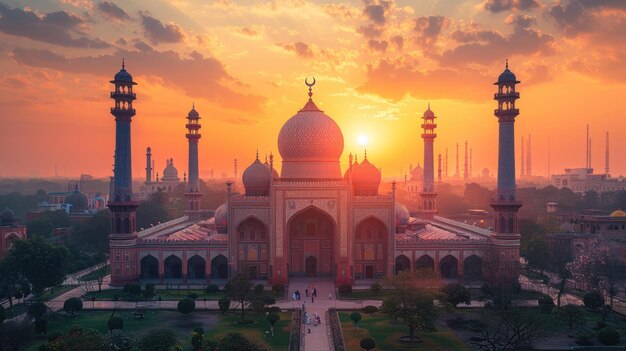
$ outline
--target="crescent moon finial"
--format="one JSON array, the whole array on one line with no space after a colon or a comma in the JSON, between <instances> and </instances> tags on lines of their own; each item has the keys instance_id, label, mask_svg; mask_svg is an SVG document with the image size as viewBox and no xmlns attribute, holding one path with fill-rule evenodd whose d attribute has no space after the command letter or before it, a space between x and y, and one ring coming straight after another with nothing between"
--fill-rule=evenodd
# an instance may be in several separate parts
<instances>
[{"instance_id":1,"label":"crescent moon finial","mask_svg":"<svg viewBox=\"0 0 626 351\"><path fill-rule=\"evenodd\" d=\"M312 88L316 83L315 77L311 77L313 78L313 82L312 83L308 83L308 77L306 77L305 80L305 84L310 88Z\"/></svg>"}]
</instances>

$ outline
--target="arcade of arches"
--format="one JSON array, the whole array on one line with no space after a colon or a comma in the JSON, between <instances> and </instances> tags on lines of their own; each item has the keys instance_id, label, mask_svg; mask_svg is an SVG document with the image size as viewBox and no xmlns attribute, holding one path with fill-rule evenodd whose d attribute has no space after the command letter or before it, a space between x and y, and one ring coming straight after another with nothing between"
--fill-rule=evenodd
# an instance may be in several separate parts
<instances>
[{"instance_id":1,"label":"arcade of arches","mask_svg":"<svg viewBox=\"0 0 626 351\"><path fill-rule=\"evenodd\" d=\"M244 275L250 279L267 279L268 273L268 241L269 237L267 227L260 221L254 217L250 217L242 222L237 229L237 268L239 273Z\"/></svg>"},{"instance_id":2,"label":"arcade of arches","mask_svg":"<svg viewBox=\"0 0 626 351\"><path fill-rule=\"evenodd\" d=\"M206 259L198 255L194 255L184 262L177 255L170 255L164 259L162 267L159 267L159 260L150 254L141 259L140 264L141 270L140 275L140 279L144 280L159 281L179 281L183 282L192 281L206 281L210 279L224 280L228 278L228 265L226 257L222 255L217 256L211 260L210 275L207 275L207 264Z\"/></svg>"},{"instance_id":3,"label":"arcade of arches","mask_svg":"<svg viewBox=\"0 0 626 351\"><path fill-rule=\"evenodd\" d=\"M288 224L289 235L290 269L290 275L297 276L332 276L334 269L333 254L335 226L334 222L330 216L314 208L309 208L293 216Z\"/></svg>"},{"instance_id":4,"label":"arcade of arches","mask_svg":"<svg viewBox=\"0 0 626 351\"><path fill-rule=\"evenodd\" d=\"M403 254L396 257L395 266L396 273L403 271L422 269L431 269L437 272L443 279L463 279L467 281L478 280L483 279L482 263L482 259L476 255L470 255L460 262L454 255L446 255L440 259L439 264L429 255L423 255L416 260L412 267L411 260Z\"/></svg>"}]
</instances>

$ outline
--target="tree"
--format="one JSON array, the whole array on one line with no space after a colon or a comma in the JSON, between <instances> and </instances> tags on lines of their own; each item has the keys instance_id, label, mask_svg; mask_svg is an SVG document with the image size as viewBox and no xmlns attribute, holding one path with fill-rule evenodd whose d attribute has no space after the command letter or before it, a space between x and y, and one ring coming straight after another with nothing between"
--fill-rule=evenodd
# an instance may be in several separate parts
<instances>
[{"instance_id":1,"label":"tree","mask_svg":"<svg viewBox=\"0 0 626 351\"><path fill-rule=\"evenodd\" d=\"M27 230L29 237L40 237L47 238L51 236L54 229L70 227L71 223L69 215L63 210L44 212L41 216L27 224Z\"/></svg>"},{"instance_id":2,"label":"tree","mask_svg":"<svg viewBox=\"0 0 626 351\"><path fill-rule=\"evenodd\" d=\"M252 289L253 283L248 279L240 275L228 281L226 288L226 294L232 301L236 301L238 303L241 310L241 323L245 323L245 310L249 307L256 297Z\"/></svg>"},{"instance_id":3,"label":"tree","mask_svg":"<svg viewBox=\"0 0 626 351\"><path fill-rule=\"evenodd\" d=\"M74 313L82 310L83 306L82 300L80 298L76 297L72 297L67 299L64 303L63 308L65 312L70 313L71 316L74 316Z\"/></svg>"},{"instance_id":4,"label":"tree","mask_svg":"<svg viewBox=\"0 0 626 351\"><path fill-rule=\"evenodd\" d=\"M139 344L139 349L142 351L170 351L177 345L177 340L176 336L172 330L166 329L153 329L146 334L140 339Z\"/></svg>"},{"instance_id":5,"label":"tree","mask_svg":"<svg viewBox=\"0 0 626 351\"><path fill-rule=\"evenodd\" d=\"M115 330L119 330L123 329L124 322L122 317L117 316L113 316L108 320L107 325L109 331Z\"/></svg>"},{"instance_id":6,"label":"tree","mask_svg":"<svg viewBox=\"0 0 626 351\"><path fill-rule=\"evenodd\" d=\"M375 348L376 346L375 340L372 338L365 338L360 341L360 347L368 351Z\"/></svg>"},{"instance_id":7,"label":"tree","mask_svg":"<svg viewBox=\"0 0 626 351\"><path fill-rule=\"evenodd\" d=\"M358 331L358 323L362 318L361 314L357 312L353 312L352 314L351 312L350 318L353 322L355 327L355 330Z\"/></svg>"},{"instance_id":8,"label":"tree","mask_svg":"<svg viewBox=\"0 0 626 351\"><path fill-rule=\"evenodd\" d=\"M167 207L169 203L169 195L164 192L158 192L151 195L147 200L140 203L137 209L137 228L148 228L159 223L163 223L171 219Z\"/></svg>"},{"instance_id":9,"label":"tree","mask_svg":"<svg viewBox=\"0 0 626 351\"><path fill-rule=\"evenodd\" d=\"M230 307L231 300L225 297L224 298L220 298L218 301L218 306L223 315L226 315L227 312Z\"/></svg>"},{"instance_id":10,"label":"tree","mask_svg":"<svg viewBox=\"0 0 626 351\"><path fill-rule=\"evenodd\" d=\"M45 318L48 308L46 304L42 302L35 302L29 306L27 313L30 318L33 319L38 320L44 318Z\"/></svg>"},{"instance_id":11,"label":"tree","mask_svg":"<svg viewBox=\"0 0 626 351\"><path fill-rule=\"evenodd\" d=\"M109 345L105 337L97 331L93 329L84 329L80 327L73 327L65 333L50 341L43 346L40 350L51 351L61 350L66 351L83 351L81 350L105 351L109 351Z\"/></svg>"},{"instance_id":12,"label":"tree","mask_svg":"<svg viewBox=\"0 0 626 351\"><path fill-rule=\"evenodd\" d=\"M568 268L568 263L572 261L572 257L571 248L568 243L566 244L557 242L555 246L552 249L550 255L550 262L552 269L557 275L559 280L558 284L558 289L556 301L557 309L561 307L561 298L565 290L567 281L571 276L570 271Z\"/></svg>"},{"instance_id":13,"label":"tree","mask_svg":"<svg viewBox=\"0 0 626 351\"><path fill-rule=\"evenodd\" d=\"M558 320L559 320L566 324L568 328L570 334L576 329L583 324L585 320L583 311L575 305L569 304L559 309L556 316Z\"/></svg>"},{"instance_id":14,"label":"tree","mask_svg":"<svg viewBox=\"0 0 626 351\"><path fill-rule=\"evenodd\" d=\"M69 244L72 246L81 248L91 252L108 253L109 247L109 235L111 232L111 213L109 209L104 209L97 212L94 216L90 217L84 221L77 223L69 235Z\"/></svg>"},{"instance_id":15,"label":"tree","mask_svg":"<svg viewBox=\"0 0 626 351\"><path fill-rule=\"evenodd\" d=\"M3 347L7 350L20 350L29 343L30 343L33 337L32 334L32 329L30 325L30 321L27 319L21 319L17 318L17 319L6 321L0 324L0 349L4 350Z\"/></svg>"},{"instance_id":16,"label":"tree","mask_svg":"<svg viewBox=\"0 0 626 351\"><path fill-rule=\"evenodd\" d=\"M456 307L460 303L464 303L468 305L470 304L470 298L471 298L469 290L463 285L457 284L452 283L447 285L442 288L442 291L445 295L444 299L453 306Z\"/></svg>"},{"instance_id":17,"label":"tree","mask_svg":"<svg viewBox=\"0 0 626 351\"><path fill-rule=\"evenodd\" d=\"M274 312L275 313L269 313L266 318L269 323L270 323L271 327L271 334L274 335L274 324L280 320L280 316L279 314Z\"/></svg>"},{"instance_id":18,"label":"tree","mask_svg":"<svg viewBox=\"0 0 626 351\"><path fill-rule=\"evenodd\" d=\"M4 307L0 305L0 325L6 318L6 311Z\"/></svg>"},{"instance_id":19,"label":"tree","mask_svg":"<svg viewBox=\"0 0 626 351\"><path fill-rule=\"evenodd\" d=\"M510 261L504 260L502 256L494 249L489 249L485 254L485 261L483 265L483 272L485 279L485 284L482 291L488 296L492 298L497 309L506 310L511 306L513 296L519 289L519 284L518 280L519 274L519 261Z\"/></svg>"},{"instance_id":20,"label":"tree","mask_svg":"<svg viewBox=\"0 0 626 351\"><path fill-rule=\"evenodd\" d=\"M13 248L5 258L9 265L18 273L24 276L32 286L33 291L37 296L44 292L45 288L55 286L60 284L64 281L68 271L69 259L69 253L67 248L52 245L39 238L15 241Z\"/></svg>"},{"instance_id":21,"label":"tree","mask_svg":"<svg viewBox=\"0 0 626 351\"><path fill-rule=\"evenodd\" d=\"M540 271L542 274L549 264L550 260L550 253L551 251L546 240L541 237L535 237L525 244L521 254L525 257L528 262L528 266Z\"/></svg>"},{"instance_id":22,"label":"tree","mask_svg":"<svg viewBox=\"0 0 626 351\"><path fill-rule=\"evenodd\" d=\"M205 339L203 342L202 348L207 351L239 351L243 350L250 351L266 351L251 340L238 333L229 333L222 337L216 340L214 339Z\"/></svg>"},{"instance_id":23,"label":"tree","mask_svg":"<svg viewBox=\"0 0 626 351\"><path fill-rule=\"evenodd\" d=\"M192 299L187 297L182 299L178 302L178 311L183 314L187 315L194 311L195 309L195 301Z\"/></svg>"},{"instance_id":24,"label":"tree","mask_svg":"<svg viewBox=\"0 0 626 351\"><path fill-rule=\"evenodd\" d=\"M486 309L482 309L481 314L480 321L483 327L478 336L470 337L469 342L479 350L486 351L511 351L524 349L530 346L533 341L539 338L543 335L543 327L540 321L524 313L518 309L512 309L508 311L501 311Z\"/></svg>"}]
</instances>

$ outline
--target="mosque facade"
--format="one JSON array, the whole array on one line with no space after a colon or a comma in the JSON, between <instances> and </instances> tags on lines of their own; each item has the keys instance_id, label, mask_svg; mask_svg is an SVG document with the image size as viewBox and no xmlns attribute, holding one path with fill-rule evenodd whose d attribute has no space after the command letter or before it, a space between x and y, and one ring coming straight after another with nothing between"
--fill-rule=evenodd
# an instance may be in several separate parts
<instances>
[{"instance_id":1,"label":"mosque facade","mask_svg":"<svg viewBox=\"0 0 626 351\"><path fill-rule=\"evenodd\" d=\"M314 103L312 88L315 83L309 84L309 96L303 107L283 124L276 141L281 158L280 171L272 155L263 163L258 156L241 174L245 193L234 194L231 182L226 182L227 200L211 217L204 217L199 205L198 174L198 151L200 115L194 108L188 113L189 181L185 182L187 210L184 217L137 232L134 222L137 203L131 195L130 136L130 120L136 113L132 107L134 82L124 66L111 82L116 88L110 95L116 102L111 111L116 118L116 153L113 195L109 204L113 214L113 232L110 237L112 276L112 285L122 285L129 282L148 282L181 284L201 284L228 279L238 274L270 284L287 284L292 277L327 277L337 284L351 284L358 280L375 280L405 270L431 268L445 279L462 281L481 280L488 253L494 251L501 262L519 263L519 238L516 213L521 203L516 199L514 158L504 160L501 154L513 153L513 128L517 81L507 67L496 83L498 107L495 111L500 123L500 163L498 197L493 199L495 232L437 216L434 176L433 147L436 126L434 113L429 106L422 118L423 139L425 150L419 197L421 207L417 216L412 217L404 206L397 201L395 180L389 193L380 192L381 171L365 154L360 163L349 154L347 168L342 172L340 161L344 151L343 133L338 124Z\"/></svg>"}]
</instances>

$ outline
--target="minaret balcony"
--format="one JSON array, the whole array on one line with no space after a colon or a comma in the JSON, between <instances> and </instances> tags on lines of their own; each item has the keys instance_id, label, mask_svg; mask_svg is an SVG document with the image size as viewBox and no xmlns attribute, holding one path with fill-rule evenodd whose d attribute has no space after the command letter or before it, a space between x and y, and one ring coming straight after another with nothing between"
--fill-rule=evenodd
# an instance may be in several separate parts
<instances>
[{"instance_id":1,"label":"minaret balcony","mask_svg":"<svg viewBox=\"0 0 626 351\"><path fill-rule=\"evenodd\" d=\"M201 125L199 124L186 124L186 128L190 130L197 130L201 128Z\"/></svg>"},{"instance_id":2,"label":"minaret balcony","mask_svg":"<svg viewBox=\"0 0 626 351\"><path fill-rule=\"evenodd\" d=\"M437 126L437 124L431 123L427 123L425 124L421 124L421 128L426 129L431 129L431 130L436 128Z\"/></svg>"},{"instance_id":3,"label":"minaret balcony","mask_svg":"<svg viewBox=\"0 0 626 351\"><path fill-rule=\"evenodd\" d=\"M504 92L502 93L494 93L494 98L495 100L502 99L510 98L517 99L520 97L519 92Z\"/></svg>"},{"instance_id":4,"label":"minaret balcony","mask_svg":"<svg viewBox=\"0 0 626 351\"><path fill-rule=\"evenodd\" d=\"M111 113L114 114L128 114L135 115L136 111L135 109L130 108L123 109L125 108L118 108L112 107L111 109Z\"/></svg>"},{"instance_id":5,"label":"minaret balcony","mask_svg":"<svg viewBox=\"0 0 626 351\"><path fill-rule=\"evenodd\" d=\"M121 92L110 92L110 98L115 99L124 99L128 100L130 99L134 100L136 99L136 95L135 93Z\"/></svg>"},{"instance_id":6,"label":"minaret balcony","mask_svg":"<svg viewBox=\"0 0 626 351\"><path fill-rule=\"evenodd\" d=\"M519 109L495 109L493 113L497 116L515 116L519 114Z\"/></svg>"}]
</instances>

